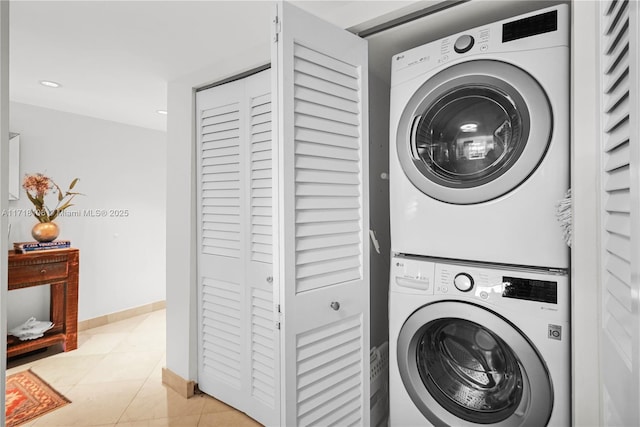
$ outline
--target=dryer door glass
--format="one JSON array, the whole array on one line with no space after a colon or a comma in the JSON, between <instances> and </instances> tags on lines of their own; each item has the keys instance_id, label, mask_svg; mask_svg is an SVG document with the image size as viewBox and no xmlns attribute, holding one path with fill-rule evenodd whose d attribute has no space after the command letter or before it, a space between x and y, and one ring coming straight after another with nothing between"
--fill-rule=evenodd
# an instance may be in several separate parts
<instances>
[{"instance_id":1,"label":"dryer door glass","mask_svg":"<svg viewBox=\"0 0 640 427\"><path fill-rule=\"evenodd\" d=\"M441 71L424 82L409 100L401 115L398 125L395 144L399 162L407 178L421 191L434 199L453 204L471 204L489 201L510 192L524 182L540 165L551 143L553 131L552 110L544 90L530 74L513 65L493 60L477 60L457 64Z\"/></svg>"},{"instance_id":2,"label":"dryer door glass","mask_svg":"<svg viewBox=\"0 0 640 427\"><path fill-rule=\"evenodd\" d=\"M476 323L466 320L449 318L436 320L425 326L423 335L418 339L417 358L418 369L422 380L427 389L440 405L459 418L476 423L489 424L501 422L512 415L519 406L523 393L523 375L517 358L512 349L501 339L491 331Z\"/></svg>"},{"instance_id":3,"label":"dryer door glass","mask_svg":"<svg viewBox=\"0 0 640 427\"><path fill-rule=\"evenodd\" d=\"M526 142L523 138L522 127L523 120L511 97L506 93L490 86L462 86L446 93L429 106L417 124L413 140L415 160L420 161L445 185L464 187L476 186L500 175L513 165L523 150Z\"/></svg>"}]
</instances>

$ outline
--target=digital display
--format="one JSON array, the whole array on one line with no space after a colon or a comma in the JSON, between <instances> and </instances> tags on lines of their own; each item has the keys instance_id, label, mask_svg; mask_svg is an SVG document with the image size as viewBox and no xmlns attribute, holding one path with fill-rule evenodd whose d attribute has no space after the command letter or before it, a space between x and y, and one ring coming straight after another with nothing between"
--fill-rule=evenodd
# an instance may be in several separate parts
<instances>
[{"instance_id":1,"label":"digital display","mask_svg":"<svg viewBox=\"0 0 640 427\"><path fill-rule=\"evenodd\" d=\"M503 43L557 30L557 11L556 10L529 17L503 24L503 32L502 41Z\"/></svg>"},{"instance_id":2,"label":"digital display","mask_svg":"<svg viewBox=\"0 0 640 427\"><path fill-rule=\"evenodd\" d=\"M525 300L542 302L546 303L557 304L557 282L518 278L512 277L503 277L504 290L502 296L506 298L520 299Z\"/></svg>"}]
</instances>

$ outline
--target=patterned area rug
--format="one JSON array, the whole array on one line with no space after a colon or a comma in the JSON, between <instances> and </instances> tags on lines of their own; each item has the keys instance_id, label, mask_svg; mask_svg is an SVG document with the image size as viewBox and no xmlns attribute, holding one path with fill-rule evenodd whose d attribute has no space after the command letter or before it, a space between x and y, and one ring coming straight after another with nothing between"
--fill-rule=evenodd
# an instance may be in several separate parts
<instances>
[{"instance_id":1,"label":"patterned area rug","mask_svg":"<svg viewBox=\"0 0 640 427\"><path fill-rule=\"evenodd\" d=\"M8 376L6 379L6 404L5 408L6 420L6 426L11 427L20 425L36 418L71 402L68 399L59 393L30 370Z\"/></svg>"}]
</instances>

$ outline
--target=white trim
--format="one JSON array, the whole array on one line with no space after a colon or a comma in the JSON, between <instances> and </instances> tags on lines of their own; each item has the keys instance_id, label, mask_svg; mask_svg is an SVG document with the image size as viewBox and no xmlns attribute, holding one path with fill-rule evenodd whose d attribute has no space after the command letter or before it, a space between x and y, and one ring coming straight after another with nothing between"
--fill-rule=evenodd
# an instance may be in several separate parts
<instances>
[{"instance_id":1,"label":"white trim","mask_svg":"<svg viewBox=\"0 0 640 427\"><path fill-rule=\"evenodd\" d=\"M598 193L592 189L599 188L598 172L599 140L597 98L598 88L597 79L599 63L597 44L598 34L594 29L597 25L597 2L579 2L572 2L571 97L572 140L571 145L571 170L573 239L571 264L572 386L572 410L574 426L600 425L600 390L598 340L593 332L599 329L599 319L593 314L599 312L598 278L598 220L599 212Z\"/></svg>"},{"instance_id":2,"label":"white trim","mask_svg":"<svg viewBox=\"0 0 640 427\"><path fill-rule=\"evenodd\" d=\"M9 115L9 1L0 1L0 210L4 211L8 206L8 176ZM0 216L0 253L5 254L0 263L0 349L2 349L0 359L0 401L5 403L6 355L6 339L7 335L6 304L8 289L7 269L8 259L6 255L8 250L8 237L6 232L8 225L8 220L7 216ZM5 425L5 414L3 410L0 416L0 425Z\"/></svg>"}]
</instances>

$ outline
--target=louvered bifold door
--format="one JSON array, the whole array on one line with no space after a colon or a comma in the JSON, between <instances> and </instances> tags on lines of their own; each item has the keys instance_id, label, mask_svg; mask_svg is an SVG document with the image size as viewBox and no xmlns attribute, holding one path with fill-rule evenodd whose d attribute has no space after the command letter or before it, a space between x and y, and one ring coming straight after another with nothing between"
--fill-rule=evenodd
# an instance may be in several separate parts
<instances>
[{"instance_id":1,"label":"louvered bifold door","mask_svg":"<svg viewBox=\"0 0 640 427\"><path fill-rule=\"evenodd\" d=\"M198 208L198 264L199 362L198 385L201 390L244 412L264 425L278 425L280 420L279 361L279 333L276 322L273 276L273 242L272 165L270 72L266 70L246 78L198 92L196 106L199 117L197 154Z\"/></svg>"},{"instance_id":2,"label":"louvered bifold door","mask_svg":"<svg viewBox=\"0 0 640 427\"><path fill-rule=\"evenodd\" d=\"M617 0L601 2L600 39L601 59L601 128L602 154L601 159L602 207L602 260L602 293L601 370L603 386L603 410L604 424L608 426L623 426L640 425L640 410L638 404L640 400L640 318L638 305L640 264L640 150L638 136L638 97L640 88L638 84L638 2Z\"/></svg>"},{"instance_id":3,"label":"louvered bifold door","mask_svg":"<svg viewBox=\"0 0 640 427\"><path fill-rule=\"evenodd\" d=\"M272 65L275 89L274 94L274 127L277 131L277 189L279 265L277 278L282 309L283 426L344 426L369 425L369 302L367 164L367 60L366 41L305 13L287 3L278 3L274 27Z\"/></svg>"},{"instance_id":4,"label":"louvered bifold door","mask_svg":"<svg viewBox=\"0 0 640 427\"><path fill-rule=\"evenodd\" d=\"M244 411L264 425L275 426L280 424L279 375L279 332L276 328L277 319L274 314L273 261L273 228L272 179L272 140L271 87L270 70L245 78L247 106L247 191L245 200L247 208L246 234L247 232L246 274L248 293L248 334L249 344L247 377L248 385L248 404Z\"/></svg>"},{"instance_id":5,"label":"louvered bifold door","mask_svg":"<svg viewBox=\"0 0 640 427\"><path fill-rule=\"evenodd\" d=\"M246 197L244 187L246 180L243 164L246 146L243 130L246 126L243 82L235 82L198 93L196 98L197 118L197 164L198 262L199 360L198 383L202 390L234 406L243 405L243 372L246 368L243 364L243 357L247 353L245 320L247 316L245 304L246 299L244 259L246 235L243 225L246 220L244 201Z\"/></svg>"}]
</instances>

